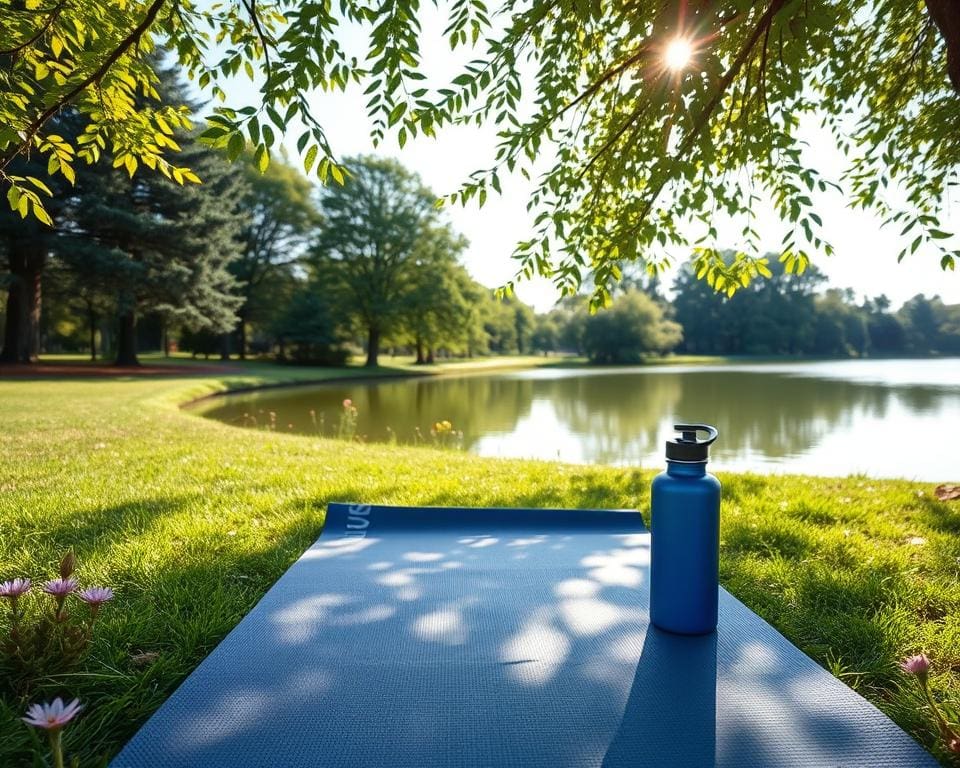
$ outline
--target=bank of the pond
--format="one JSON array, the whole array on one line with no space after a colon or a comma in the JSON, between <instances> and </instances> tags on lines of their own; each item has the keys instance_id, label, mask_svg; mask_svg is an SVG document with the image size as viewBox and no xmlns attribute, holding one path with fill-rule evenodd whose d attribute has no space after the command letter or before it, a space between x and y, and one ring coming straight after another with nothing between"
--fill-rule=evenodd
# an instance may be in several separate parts
<instances>
[{"instance_id":1,"label":"bank of the pond","mask_svg":"<svg viewBox=\"0 0 960 768\"><path fill-rule=\"evenodd\" d=\"M0 578L53 576L60 555L72 546L78 555L83 582L115 586L118 598L105 608L91 655L77 672L42 680L31 701L58 695L79 696L87 708L66 733L67 750L86 761L115 752L321 531L326 502L357 499L375 503L497 506L637 507L647 516L649 472L528 461L480 459L457 452L360 444L234 428L179 410L181 403L230 388L278 382L287 369L218 377L0 381ZM796 643L935 750L934 723L895 668L900 656L924 650L935 659L937 695L960 696L960 636L960 505L935 502L928 486L898 481L726 475L721 569L724 584ZM0 700L0 766L31 765L31 737L19 719L27 703L5 692Z\"/></svg>"}]
</instances>

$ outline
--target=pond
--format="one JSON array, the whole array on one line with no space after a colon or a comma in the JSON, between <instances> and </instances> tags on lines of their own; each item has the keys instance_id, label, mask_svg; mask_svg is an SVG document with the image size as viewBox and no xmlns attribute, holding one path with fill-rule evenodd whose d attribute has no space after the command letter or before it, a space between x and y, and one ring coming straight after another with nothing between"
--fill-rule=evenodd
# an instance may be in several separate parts
<instances>
[{"instance_id":1,"label":"pond","mask_svg":"<svg viewBox=\"0 0 960 768\"><path fill-rule=\"evenodd\" d=\"M960 480L960 359L930 360L869 360L795 363L599 368L543 368L498 374L342 382L262 391L212 399L197 407L203 415L240 426L330 436L339 432L343 399L350 398L357 409L356 435L366 441L431 444L445 442L482 456L517 457L655 468L663 465L663 443L672 433L672 424L685 420L712 423L721 431L713 453L713 469L803 473L838 476L853 474L935 481ZM452 425L452 434L433 436L431 426L446 420Z\"/></svg>"}]
</instances>

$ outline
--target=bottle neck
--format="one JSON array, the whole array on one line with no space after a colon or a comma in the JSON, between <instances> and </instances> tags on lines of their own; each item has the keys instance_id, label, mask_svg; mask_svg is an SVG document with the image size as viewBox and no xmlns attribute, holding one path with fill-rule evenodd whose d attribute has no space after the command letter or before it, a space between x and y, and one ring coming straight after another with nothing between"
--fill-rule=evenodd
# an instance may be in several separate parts
<instances>
[{"instance_id":1,"label":"bottle neck","mask_svg":"<svg viewBox=\"0 0 960 768\"><path fill-rule=\"evenodd\" d=\"M703 477L706 473L706 462L698 462L692 463L672 461L668 460L666 470L669 475L677 477Z\"/></svg>"}]
</instances>

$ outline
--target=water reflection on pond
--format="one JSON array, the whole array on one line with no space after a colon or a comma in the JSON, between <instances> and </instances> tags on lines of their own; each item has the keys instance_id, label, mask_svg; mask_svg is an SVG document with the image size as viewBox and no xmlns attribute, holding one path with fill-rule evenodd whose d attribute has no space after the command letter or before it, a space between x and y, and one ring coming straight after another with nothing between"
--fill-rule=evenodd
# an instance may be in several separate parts
<instances>
[{"instance_id":1,"label":"water reflection on pond","mask_svg":"<svg viewBox=\"0 0 960 768\"><path fill-rule=\"evenodd\" d=\"M663 444L676 420L706 421L717 425L721 434L714 453L714 468L838 475L862 472L873 476L944 480L960 478L960 359L913 361L855 361L761 365L584 369L539 369L505 374L342 383L253 393L215 400L202 407L203 414L233 424L264 427L274 418L278 430L330 435L336 434L344 398L350 398L358 409L357 434L372 442L396 438L399 443L430 442L430 425L446 419L463 434L463 449L479 455L525 457L652 467L661 465Z\"/></svg>"}]
</instances>

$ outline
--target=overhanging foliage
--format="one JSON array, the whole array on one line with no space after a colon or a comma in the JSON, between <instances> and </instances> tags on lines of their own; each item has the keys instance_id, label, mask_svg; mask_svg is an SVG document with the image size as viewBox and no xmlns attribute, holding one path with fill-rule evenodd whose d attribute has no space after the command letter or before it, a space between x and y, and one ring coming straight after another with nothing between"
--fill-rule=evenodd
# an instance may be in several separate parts
<instances>
[{"instance_id":1,"label":"overhanging foliage","mask_svg":"<svg viewBox=\"0 0 960 768\"><path fill-rule=\"evenodd\" d=\"M900 257L924 247L936 249L945 270L960 256L940 218L960 161L960 8L950 0L874 0L868 4L803 0L709 0L608 3L598 0L507 0L493 13L482 0L455 0L445 7L449 44L475 56L445 89L426 88L420 34L424 9L418 0L384 0L371 6L351 0L248 0L210 5L164 0L42 4L42 0L3 0L0 21L0 170L13 208L43 218L44 181L6 174L14 155L36 151L49 158L48 171L72 178L75 159L93 161L107 150L132 175L142 163L181 182L197 180L190 170L172 164L173 131L188 119L179 104L137 109L135 94L155 95L149 52L158 43L170 48L199 88L226 103L230 78L244 74L259 85L261 103L216 107L204 136L234 159L250 146L261 169L292 120L304 125L296 143L307 171L342 184L345 170L335 162L320 119L310 112L310 92L364 87L376 142L393 133L399 142L452 125L494 122L501 138L493 164L470 177L453 201L485 200L508 170L536 177L534 235L517 246L521 275L550 275L563 292L572 293L589 272L596 286L594 305L604 304L625 260L643 260L653 272L663 267L666 246L695 245L697 273L728 294L768 271L752 220L764 200L772 203L786 230L779 256L789 270L802 271L814 253L832 253L811 194L837 187L852 206L872 210L910 240ZM797 133L806 117L822 120L849 163L835 179L802 151ZM742 221L745 247L731 263L718 255L716 219L720 213ZM44 130L49 119L69 103L88 119L86 130L74 144ZM356 25L367 31L367 48L359 60L344 45L343 29ZM679 37L692 48L689 64L665 65L664 50ZM691 221L703 229L703 240L690 243ZM553 164L542 173L536 162L549 154Z\"/></svg>"}]
</instances>

